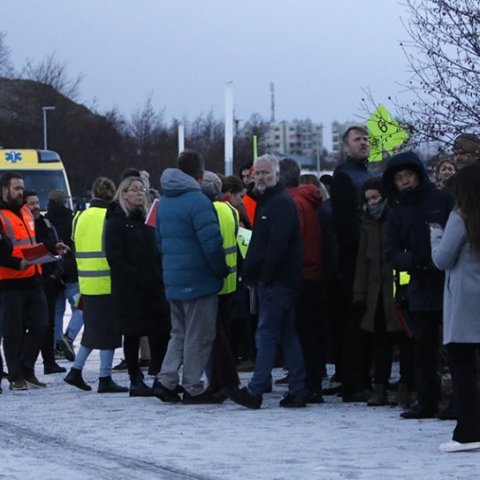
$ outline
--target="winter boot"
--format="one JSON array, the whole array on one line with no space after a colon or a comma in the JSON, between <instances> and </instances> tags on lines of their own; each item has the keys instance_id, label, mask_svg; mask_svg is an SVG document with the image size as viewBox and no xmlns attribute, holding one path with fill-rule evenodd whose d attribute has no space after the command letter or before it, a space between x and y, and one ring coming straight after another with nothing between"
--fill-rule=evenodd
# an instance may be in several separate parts
<instances>
[{"instance_id":1,"label":"winter boot","mask_svg":"<svg viewBox=\"0 0 480 480\"><path fill-rule=\"evenodd\" d=\"M65 382L78 388L85 391L91 391L92 387L85 382L82 376L82 370L76 369L72 367L67 375L64 379Z\"/></svg>"},{"instance_id":2,"label":"winter boot","mask_svg":"<svg viewBox=\"0 0 480 480\"><path fill-rule=\"evenodd\" d=\"M149 397L154 396L153 389L147 386L139 376L131 377L131 381L129 391L129 397Z\"/></svg>"},{"instance_id":3,"label":"winter boot","mask_svg":"<svg viewBox=\"0 0 480 480\"><path fill-rule=\"evenodd\" d=\"M106 377L100 377L97 392L100 393L124 393L130 390L126 387L120 386L113 381L111 375Z\"/></svg>"},{"instance_id":4,"label":"winter boot","mask_svg":"<svg viewBox=\"0 0 480 480\"><path fill-rule=\"evenodd\" d=\"M387 398L385 385L381 384L374 384L373 387L373 392L367 402L367 406L383 406L387 404Z\"/></svg>"}]
</instances>

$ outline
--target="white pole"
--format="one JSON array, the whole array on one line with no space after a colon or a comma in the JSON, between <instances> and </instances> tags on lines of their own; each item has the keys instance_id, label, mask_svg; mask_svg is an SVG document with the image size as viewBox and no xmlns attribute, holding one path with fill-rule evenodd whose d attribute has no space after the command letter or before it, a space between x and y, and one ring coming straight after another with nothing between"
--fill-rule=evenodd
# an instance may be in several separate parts
<instances>
[{"instance_id":1,"label":"white pole","mask_svg":"<svg viewBox=\"0 0 480 480\"><path fill-rule=\"evenodd\" d=\"M233 81L229 81L225 83L225 155L225 176L233 175L233 133L234 121L233 117L234 113L233 108Z\"/></svg>"},{"instance_id":2,"label":"white pole","mask_svg":"<svg viewBox=\"0 0 480 480\"><path fill-rule=\"evenodd\" d=\"M184 151L185 147L184 125L181 121L180 121L178 124L178 154L182 153Z\"/></svg>"}]
</instances>

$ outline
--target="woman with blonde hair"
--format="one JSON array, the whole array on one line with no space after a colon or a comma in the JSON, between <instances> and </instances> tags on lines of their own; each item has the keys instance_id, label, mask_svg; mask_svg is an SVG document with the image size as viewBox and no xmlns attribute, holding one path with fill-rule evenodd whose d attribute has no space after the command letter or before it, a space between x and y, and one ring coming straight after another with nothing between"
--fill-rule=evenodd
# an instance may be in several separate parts
<instances>
[{"instance_id":1,"label":"woman with blonde hair","mask_svg":"<svg viewBox=\"0 0 480 480\"><path fill-rule=\"evenodd\" d=\"M117 329L124 337L124 353L130 379L129 396L153 396L153 390L144 383L138 360L140 337L148 336L151 353L151 368L159 370L165 354L170 332L169 308L164 295L160 255L156 246L155 229L144 224L149 207L148 192L141 178L137 177L127 177L120 184L107 214L106 235L106 256L111 269L113 309Z\"/></svg>"}]
</instances>

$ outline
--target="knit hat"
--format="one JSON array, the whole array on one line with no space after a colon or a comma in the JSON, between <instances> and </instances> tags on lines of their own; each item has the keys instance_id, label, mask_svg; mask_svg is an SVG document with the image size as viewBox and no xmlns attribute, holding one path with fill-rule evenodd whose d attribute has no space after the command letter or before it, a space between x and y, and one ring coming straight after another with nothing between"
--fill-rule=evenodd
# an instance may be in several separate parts
<instances>
[{"instance_id":1,"label":"knit hat","mask_svg":"<svg viewBox=\"0 0 480 480\"><path fill-rule=\"evenodd\" d=\"M222 182L220 178L214 173L208 170L204 171L203 179L201 183L201 187L203 192L212 200L216 200L221 192L222 188Z\"/></svg>"},{"instance_id":2,"label":"knit hat","mask_svg":"<svg viewBox=\"0 0 480 480\"><path fill-rule=\"evenodd\" d=\"M57 189L50 191L48 195L48 202L51 204L64 205L69 197L66 193L61 190Z\"/></svg>"}]
</instances>

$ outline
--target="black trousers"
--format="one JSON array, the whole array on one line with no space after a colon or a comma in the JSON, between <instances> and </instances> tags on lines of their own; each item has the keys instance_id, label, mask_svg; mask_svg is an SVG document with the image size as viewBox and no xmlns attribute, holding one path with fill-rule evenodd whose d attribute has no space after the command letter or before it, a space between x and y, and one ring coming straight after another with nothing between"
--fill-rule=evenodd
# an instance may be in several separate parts
<instances>
[{"instance_id":1,"label":"black trousers","mask_svg":"<svg viewBox=\"0 0 480 480\"><path fill-rule=\"evenodd\" d=\"M161 365L165 356L169 339L169 334L164 332L154 335L149 335L148 338L151 356L150 361L149 372L156 375L160 371ZM138 377L140 368L139 365L139 354L140 336L124 336L123 348L128 371L130 378L133 379Z\"/></svg>"},{"instance_id":2,"label":"black trousers","mask_svg":"<svg viewBox=\"0 0 480 480\"><path fill-rule=\"evenodd\" d=\"M48 318L48 323L43 343L41 347L41 352L44 365L51 365L55 363L54 345L55 319L55 311L56 301L62 288L57 280L49 278L44 278L44 289L47 302Z\"/></svg>"},{"instance_id":3,"label":"black trousers","mask_svg":"<svg viewBox=\"0 0 480 480\"><path fill-rule=\"evenodd\" d=\"M18 380L34 374L34 366L43 342L48 323L47 303L42 285L38 284L24 289L12 289L0 292L0 300L2 307L4 345L5 359L7 364L10 381Z\"/></svg>"},{"instance_id":4,"label":"black trousers","mask_svg":"<svg viewBox=\"0 0 480 480\"><path fill-rule=\"evenodd\" d=\"M321 300L320 296L321 286L319 281L313 281L303 280L296 304L296 326L303 353L306 373L306 387L310 392L321 391L322 387L322 378L325 365L324 331L320 308Z\"/></svg>"},{"instance_id":5,"label":"black trousers","mask_svg":"<svg viewBox=\"0 0 480 480\"><path fill-rule=\"evenodd\" d=\"M391 375L393 346L397 345L399 350L400 382L408 385L412 391L414 387L413 343L413 341L402 331L388 332L386 328L386 323L383 296L380 294L375 316L375 324L373 336L373 371L374 383L386 385Z\"/></svg>"},{"instance_id":6,"label":"black trousers","mask_svg":"<svg viewBox=\"0 0 480 480\"><path fill-rule=\"evenodd\" d=\"M436 409L440 394L440 381L437 370L437 356L438 350L441 319L441 311L434 311L432 312L411 312L413 336L414 338L414 355L415 377L418 399L418 403L424 407Z\"/></svg>"},{"instance_id":7,"label":"black trousers","mask_svg":"<svg viewBox=\"0 0 480 480\"><path fill-rule=\"evenodd\" d=\"M226 295L219 295L216 330L216 335L212 347L210 362L211 366L209 378L209 389L215 392L225 389L230 389L238 386L240 382L230 344L231 299L232 295L228 294Z\"/></svg>"},{"instance_id":8,"label":"black trousers","mask_svg":"<svg viewBox=\"0 0 480 480\"><path fill-rule=\"evenodd\" d=\"M463 443L474 442L480 442L480 399L477 382L478 378L477 353L480 353L480 344L449 343L447 346L450 362L450 367L453 384L453 388L454 404L457 415L457 424L453 433L453 440Z\"/></svg>"}]
</instances>

